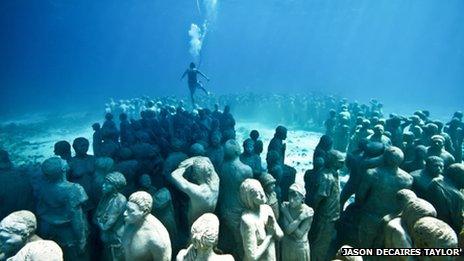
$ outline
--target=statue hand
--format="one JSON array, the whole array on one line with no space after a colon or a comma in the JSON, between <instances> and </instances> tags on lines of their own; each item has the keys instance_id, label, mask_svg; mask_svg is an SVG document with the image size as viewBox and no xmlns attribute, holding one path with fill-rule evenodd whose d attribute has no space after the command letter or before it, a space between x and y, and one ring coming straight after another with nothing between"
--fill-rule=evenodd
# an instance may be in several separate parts
<instances>
[{"instance_id":1,"label":"statue hand","mask_svg":"<svg viewBox=\"0 0 464 261\"><path fill-rule=\"evenodd\" d=\"M275 234L275 230L273 218L270 216L269 215L267 221L265 225L266 234L269 235L273 235Z\"/></svg>"}]
</instances>

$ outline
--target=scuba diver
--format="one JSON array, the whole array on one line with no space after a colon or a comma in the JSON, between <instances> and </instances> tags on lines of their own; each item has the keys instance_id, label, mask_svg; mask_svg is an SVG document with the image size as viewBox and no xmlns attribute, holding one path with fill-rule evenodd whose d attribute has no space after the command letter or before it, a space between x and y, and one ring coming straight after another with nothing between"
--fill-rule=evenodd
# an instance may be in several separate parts
<instances>
[{"instance_id":1,"label":"scuba diver","mask_svg":"<svg viewBox=\"0 0 464 261\"><path fill-rule=\"evenodd\" d=\"M192 106L195 107L194 98L194 94L197 88L198 88L204 91L206 95L209 95L209 92L204 88L202 82L197 80L197 74L199 74L205 78L208 82L210 80L207 76L197 69L195 63L191 62L189 67L183 74L181 78L181 81L187 74L188 76L188 87L189 87Z\"/></svg>"}]
</instances>

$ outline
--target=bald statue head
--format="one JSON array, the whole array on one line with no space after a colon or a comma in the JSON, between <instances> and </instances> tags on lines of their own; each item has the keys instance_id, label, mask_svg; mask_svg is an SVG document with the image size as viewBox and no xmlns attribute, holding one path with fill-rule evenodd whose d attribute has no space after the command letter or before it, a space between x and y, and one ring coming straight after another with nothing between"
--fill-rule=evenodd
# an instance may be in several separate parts
<instances>
[{"instance_id":1,"label":"bald statue head","mask_svg":"<svg viewBox=\"0 0 464 261\"><path fill-rule=\"evenodd\" d=\"M7 257L14 255L18 251L26 244L30 237L34 236L37 226L37 221L35 215L29 211L23 210L21 211L17 211L12 213L3 219L0 223L0 255L3 254Z\"/></svg>"}]
</instances>

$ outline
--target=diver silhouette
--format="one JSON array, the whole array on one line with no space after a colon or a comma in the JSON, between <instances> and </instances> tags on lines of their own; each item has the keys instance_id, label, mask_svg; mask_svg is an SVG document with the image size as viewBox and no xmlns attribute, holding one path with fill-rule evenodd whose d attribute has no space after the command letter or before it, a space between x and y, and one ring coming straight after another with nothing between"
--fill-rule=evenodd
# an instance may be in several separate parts
<instances>
[{"instance_id":1,"label":"diver silhouette","mask_svg":"<svg viewBox=\"0 0 464 261\"><path fill-rule=\"evenodd\" d=\"M189 67L183 74L181 78L181 81L187 74L188 76L188 87L189 87L192 106L195 107L194 96L194 94L197 88L203 90L207 96L209 93L203 86L202 82L197 80L197 74L199 74L205 78L208 82L210 80L207 76L197 69L195 63L191 62Z\"/></svg>"}]
</instances>

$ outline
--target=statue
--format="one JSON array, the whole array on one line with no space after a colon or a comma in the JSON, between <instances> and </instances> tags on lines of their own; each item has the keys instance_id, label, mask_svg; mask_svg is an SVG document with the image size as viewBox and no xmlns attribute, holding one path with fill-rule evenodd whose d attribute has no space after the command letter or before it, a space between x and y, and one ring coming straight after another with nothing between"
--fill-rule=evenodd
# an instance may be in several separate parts
<instances>
[{"instance_id":1,"label":"statue","mask_svg":"<svg viewBox=\"0 0 464 261\"><path fill-rule=\"evenodd\" d=\"M95 171L95 160L94 156L87 154L89 147L89 142L86 138L80 137L74 140L72 145L75 152L75 156L69 161L69 166L70 170L68 173L68 180L71 182L76 183L82 186L86 192L89 197L89 200L85 207L84 211L88 211L95 208L96 204L98 203L98 199L93 198L94 195L91 192L93 184L94 178L93 176Z\"/></svg>"},{"instance_id":2,"label":"statue","mask_svg":"<svg viewBox=\"0 0 464 261\"><path fill-rule=\"evenodd\" d=\"M211 161L214 166L216 171L220 171L221 168L224 160L224 149L221 143L222 135L220 131L215 131L211 133L210 138L210 145L207 149L206 155Z\"/></svg>"},{"instance_id":3,"label":"statue","mask_svg":"<svg viewBox=\"0 0 464 261\"><path fill-rule=\"evenodd\" d=\"M296 261L303 260L310 261L310 252L308 238L308 233L311 226L314 213L313 209L304 204L306 193L304 186L297 183L295 183L289 187L289 202L283 202L281 207L282 217L282 228L285 235L282 240L282 250L281 248L282 259L290 261L294 260Z\"/></svg>"},{"instance_id":4,"label":"statue","mask_svg":"<svg viewBox=\"0 0 464 261\"><path fill-rule=\"evenodd\" d=\"M280 212L280 205L278 197L277 199L276 188L276 181L274 177L268 173L263 173L260 178L260 181L262 185L266 195L267 201L265 203L271 207L274 213L276 220L279 220Z\"/></svg>"},{"instance_id":5,"label":"statue","mask_svg":"<svg viewBox=\"0 0 464 261\"><path fill-rule=\"evenodd\" d=\"M69 142L62 140L63 141L59 141L54 144L54 154L62 159L67 161L69 163L71 159L71 146L69 143Z\"/></svg>"},{"instance_id":6,"label":"statue","mask_svg":"<svg viewBox=\"0 0 464 261\"><path fill-rule=\"evenodd\" d=\"M337 232L335 228L335 222L339 219L340 213L340 196L338 170L344 165L344 158L340 151L332 150L327 153L324 169L323 168L315 174L314 181L315 181L314 190L311 194L310 206L314 209L314 219L309 238L312 245L311 248L311 260L325 260L334 256L337 249L335 249L334 242Z\"/></svg>"},{"instance_id":7,"label":"statue","mask_svg":"<svg viewBox=\"0 0 464 261\"><path fill-rule=\"evenodd\" d=\"M22 248L27 244L34 241L41 240L35 233L37 226L37 222L35 216L31 211L21 210L12 213L5 217L0 223L0 260L4 260L16 254Z\"/></svg>"},{"instance_id":8,"label":"statue","mask_svg":"<svg viewBox=\"0 0 464 261\"><path fill-rule=\"evenodd\" d=\"M166 229L160 221L152 215L150 214L153 200L148 192L140 191L132 194L129 198L124 215L125 224L122 239L122 243L125 254L125 260L162 260L167 261L171 260L171 244L169 235Z\"/></svg>"},{"instance_id":9,"label":"statue","mask_svg":"<svg viewBox=\"0 0 464 261\"><path fill-rule=\"evenodd\" d=\"M240 158L241 162L251 167L253 171L253 177L258 179L261 174L263 170L261 164L261 158L254 151L254 143L252 139L248 137L243 143L243 152L240 156Z\"/></svg>"},{"instance_id":10,"label":"statue","mask_svg":"<svg viewBox=\"0 0 464 261\"><path fill-rule=\"evenodd\" d=\"M214 252L215 247L217 246L219 234L219 220L214 214L210 213L205 213L198 218L192 225L191 230L191 243L187 249L182 249L177 255L176 261L198 260L210 261L235 260L231 255L221 255Z\"/></svg>"},{"instance_id":11,"label":"statue","mask_svg":"<svg viewBox=\"0 0 464 261\"><path fill-rule=\"evenodd\" d=\"M126 179L120 172L112 172L107 175L102 186L103 195L97 207L95 215L95 222L101 231L100 234L101 241L103 242L105 249L109 254L106 259L109 260L121 260L123 256L121 241L122 232L124 226L123 213L125 209L127 200L119 191L126 185Z\"/></svg>"},{"instance_id":12,"label":"statue","mask_svg":"<svg viewBox=\"0 0 464 261\"><path fill-rule=\"evenodd\" d=\"M283 232L277 223L272 210L269 206L265 204L266 200L265 194L258 180L252 179L247 179L240 185L240 200L244 206L244 210L241 217L240 230L243 242L244 253L243 260L277 260L276 254L275 243L276 240L280 240L283 236Z\"/></svg>"},{"instance_id":13,"label":"statue","mask_svg":"<svg viewBox=\"0 0 464 261\"><path fill-rule=\"evenodd\" d=\"M271 140L268 147L268 153L272 151L276 151L278 153L282 166L285 162L285 158L286 144L282 142L287 139L287 129L283 126L279 126L276 128L274 136Z\"/></svg>"},{"instance_id":14,"label":"statue","mask_svg":"<svg viewBox=\"0 0 464 261\"><path fill-rule=\"evenodd\" d=\"M249 135L252 140L253 140L254 144L254 153L258 155L259 157L263 150L263 144L262 140L259 139L260 134L259 133L257 130L252 130Z\"/></svg>"},{"instance_id":15,"label":"statue","mask_svg":"<svg viewBox=\"0 0 464 261\"><path fill-rule=\"evenodd\" d=\"M190 225L201 215L208 212L213 212L215 210L219 192L219 179L209 158L206 157L196 156L183 161L176 170L172 172L170 181L179 189L189 196L189 203L187 217ZM191 169L190 173L186 173L188 169ZM189 174L190 181L186 176Z\"/></svg>"},{"instance_id":16,"label":"statue","mask_svg":"<svg viewBox=\"0 0 464 261\"><path fill-rule=\"evenodd\" d=\"M37 192L37 214L39 222L40 233L45 238L53 239L62 248L65 260L87 260L86 248L88 235L88 224L83 209L83 205L88 199L87 195L81 185L70 182L66 180L66 172L68 168L67 162L57 157L53 157L46 160L42 163L42 170L44 179Z\"/></svg>"},{"instance_id":17,"label":"statue","mask_svg":"<svg viewBox=\"0 0 464 261\"><path fill-rule=\"evenodd\" d=\"M220 235L219 244L220 248L225 251L233 254L235 259L239 259L242 254L242 242L239 230L240 226L240 218L243 211L243 207L240 203L239 198L240 186L243 181L248 178L253 178L252 169L248 166L244 164L239 160L240 150L239 144L234 140L228 140L224 146L225 155L223 164L220 173L219 171L220 182L219 199L218 197L217 208L222 226Z\"/></svg>"},{"instance_id":18,"label":"statue","mask_svg":"<svg viewBox=\"0 0 464 261\"><path fill-rule=\"evenodd\" d=\"M442 179L444 178L442 176L444 168L444 163L442 158L435 156L431 156L426 159L426 164L425 169L421 170L414 171L409 174L414 178L413 182L412 189L417 195L417 196L426 200L430 200L430 198L434 196L430 194L428 190L429 186L433 179L438 177Z\"/></svg>"},{"instance_id":19,"label":"statue","mask_svg":"<svg viewBox=\"0 0 464 261\"><path fill-rule=\"evenodd\" d=\"M449 167L449 165L450 165L455 162L455 160L453 156L448 152L444 149L444 145L445 139L440 135L435 135L431 137L431 144L427 151L427 156L437 156L443 159L444 163L444 167L445 169Z\"/></svg>"},{"instance_id":20,"label":"statue","mask_svg":"<svg viewBox=\"0 0 464 261\"><path fill-rule=\"evenodd\" d=\"M12 257L7 259L7 261L21 261L25 260L42 261L63 261L63 253L61 249L55 242L48 240L40 240L38 241L34 241L25 245L16 255Z\"/></svg>"},{"instance_id":21,"label":"statue","mask_svg":"<svg viewBox=\"0 0 464 261\"><path fill-rule=\"evenodd\" d=\"M378 232L380 228L382 219L385 215L398 212L400 207L396 199L396 195L399 190L407 188L411 188L414 179L407 173L398 167L402 162L404 157L402 152L399 148L391 146L386 148L383 156L384 162L382 166L373 169L369 169L359 185L356 195L356 201L361 207L360 225L358 230L359 242L360 246L367 247L375 246L374 242L378 236Z\"/></svg>"}]
</instances>

